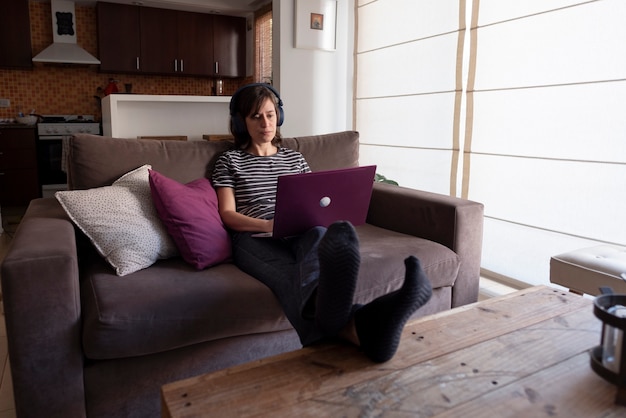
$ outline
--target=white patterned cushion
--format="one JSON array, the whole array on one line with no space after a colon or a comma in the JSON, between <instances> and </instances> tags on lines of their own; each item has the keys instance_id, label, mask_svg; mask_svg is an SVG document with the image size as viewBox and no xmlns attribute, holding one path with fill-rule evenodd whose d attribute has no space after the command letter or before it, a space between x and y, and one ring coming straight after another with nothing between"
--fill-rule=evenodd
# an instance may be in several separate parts
<instances>
[{"instance_id":1,"label":"white patterned cushion","mask_svg":"<svg viewBox=\"0 0 626 418\"><path fill-rule=\"evenodd\" d=\"M176 246L160 220L152 201L149 180L150 165L144 165L122 176L110 186L85 190L63 191L57 192L55 196L74 223L85 233L98 251L114 268L118 276L123 276L150 266L158 259L171 257L178 254Z\"/></svg>"}]
</instances>

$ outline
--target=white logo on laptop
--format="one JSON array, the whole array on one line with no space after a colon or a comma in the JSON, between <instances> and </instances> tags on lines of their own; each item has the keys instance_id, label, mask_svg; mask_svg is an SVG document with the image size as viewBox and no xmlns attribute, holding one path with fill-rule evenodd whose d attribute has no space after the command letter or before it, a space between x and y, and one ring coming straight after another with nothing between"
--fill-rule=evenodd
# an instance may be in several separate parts
<instances>
[{"instance_id":1,"label":"white logo on laptop","mask_svg":"<svg viewBox=\"0 0 626 418\"><path fill-rule=\"evenodd\" d=\"M321 207L327 207L330 205L331 201L330 197L326 196L326 197L321 198L319 203Z\"/></svg>"}]
</instances>

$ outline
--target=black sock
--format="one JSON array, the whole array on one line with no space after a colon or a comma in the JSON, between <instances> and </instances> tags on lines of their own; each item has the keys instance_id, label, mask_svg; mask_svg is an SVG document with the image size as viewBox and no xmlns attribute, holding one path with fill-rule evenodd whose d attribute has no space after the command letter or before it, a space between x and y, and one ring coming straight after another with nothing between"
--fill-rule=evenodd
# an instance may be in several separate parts
<instances>
[{"instance_id":1,"label":"black sock","mask_svg":"<svg viewBox=\"0 0 626 418\"><path fill-rule=\"evenodd\" d=\"M356 310L355 315L355 325L361 348L370 359L376 362L385 362L392 358L396 353L404 326L411 315L429 300L432 294L431 285L421 267L418 258L411 256L405 260L406 271L404 283L400 289L380 297Z\"/></svg>"},{"instance_id":2,"label":"black sock","mask_svg":"<svg viewBox=\"0 0 626 418\"><path fill-rule=\"evenodd\" d=\"M360 263L360 256L358 238L355 230L350 222L340 221L332 224L320 242L318 252L319 256L320 272L316 303L316 321L320 330L328 336L334 336L347 325L352 315L353 299L357 281Z\"/></svg>"}]
</instances>

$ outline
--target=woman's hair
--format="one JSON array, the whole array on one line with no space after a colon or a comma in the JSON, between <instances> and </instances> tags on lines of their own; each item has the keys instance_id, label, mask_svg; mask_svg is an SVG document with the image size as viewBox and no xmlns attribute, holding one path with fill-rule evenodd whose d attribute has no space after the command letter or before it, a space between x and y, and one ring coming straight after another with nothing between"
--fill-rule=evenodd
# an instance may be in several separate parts
<instances>
[{"instance_id":1,"label":"woman's hair","mask_svg":"<svg viewBox=\"0 0 626 418\"><path fill-rule=\"evenodd\" d=\"M235 148L244 149L248 147L251 141L251 137L247 129L245 118L257 113L268 98L271 100L275 107L277 122L280 110L279 98L273 91L262 85L254 84L249 87L244 87L232 97L230 124L230 130L234 137ZM282 138L277 129L276 135L272 141L272 145L280 146Z\"/></svg>"}]
</instances>

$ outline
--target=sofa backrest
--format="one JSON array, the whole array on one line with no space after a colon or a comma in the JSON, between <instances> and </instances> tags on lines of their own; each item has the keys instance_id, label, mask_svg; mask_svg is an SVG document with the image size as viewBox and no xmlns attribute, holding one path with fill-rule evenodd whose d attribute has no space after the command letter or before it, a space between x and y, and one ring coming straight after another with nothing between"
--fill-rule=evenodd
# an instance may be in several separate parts
<instances>
[{"instance_id":1,"label":"sofa backrest","mask_svg":"<svg viewBox=\"0 0 626 418\"><path fill-rule=\"evenodd\" d=\"M223 152L233 146L231 141L170 141L125 139L97 136L86 134L77 134L69 139L66 144L68 186L69 190L86 189L110 185L124 174L144 164L151 164L153 169L182 183L186 183L201 177L210 177L217 157ZM313 171L325 170L358 166L359 148L359 134L355 130L322 135L290 138L283 138L283 145L296 150L302 153Z\"/></svg>"},{"instance_id":2,"label":"sofa backrest","mask_svg":"<svg viewBox=\"0 0 626 418\"><path fill-rule=\"evenodd\" d=\"M309 165L312 171L317 171L351 167L355 167L359 165L359 133L355 131L346 131L342 132L313 136L309 136L290 138L283 138L283 146L293 149L302 153Z\"/></svg>"}]
</instances>

